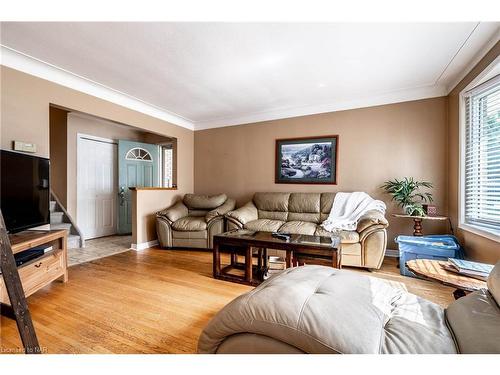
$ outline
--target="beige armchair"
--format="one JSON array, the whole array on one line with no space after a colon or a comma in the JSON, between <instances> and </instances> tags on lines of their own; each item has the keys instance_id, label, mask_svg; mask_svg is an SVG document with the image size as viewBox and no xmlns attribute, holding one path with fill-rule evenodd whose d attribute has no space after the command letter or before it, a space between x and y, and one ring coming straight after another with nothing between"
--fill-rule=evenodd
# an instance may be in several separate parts
<instances>
[{"instance_id":1,"label":"beige armchair","mask_svg":"<svg viewBox=\"0 0 500 375\"><path fill-rule=\"evenodd\" d=\"M235 208L235 201L224 194L212 196L207 196L191 194L186 194L183 199L166 209L156 213L156 225L158 238L161 246L169 248L174 247L199 248L212 248L214 234L224 233L225 227L224 215Z\"/></svg>"}]
</instances>

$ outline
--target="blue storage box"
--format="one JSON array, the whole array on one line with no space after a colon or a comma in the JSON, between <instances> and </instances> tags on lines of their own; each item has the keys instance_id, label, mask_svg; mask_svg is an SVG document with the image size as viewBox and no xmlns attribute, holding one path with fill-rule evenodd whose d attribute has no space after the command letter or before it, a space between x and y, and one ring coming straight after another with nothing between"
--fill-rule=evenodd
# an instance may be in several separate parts
<instances>
[{"instance_id":1,"label":"blue storage box","mask_svg":"<svg viewBox=\"0 0 500 375\"><path fill-rule=\"evenodd\" d=\"M423 259L446 260L449 258L456 258L463 259L463 250L458 241L457 238L451 235L432 235L416 237L418 236L406 236L400 235L394 240L398 243L399 251L399 263L400 273L403 275L413 277L417 277L416 275L407 269L406 264L407 261L415 259Z\"/></svg>"}]
</instances>

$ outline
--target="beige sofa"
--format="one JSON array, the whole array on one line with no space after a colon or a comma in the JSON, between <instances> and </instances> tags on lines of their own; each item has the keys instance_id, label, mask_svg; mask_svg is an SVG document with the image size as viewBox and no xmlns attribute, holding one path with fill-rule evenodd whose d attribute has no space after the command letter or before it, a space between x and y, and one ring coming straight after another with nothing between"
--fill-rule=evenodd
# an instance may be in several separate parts
<instances>
[{"instance_id":1,"label":"beige sofa","mask_svg":"<svg viewBox=\"0 0 500 375\"><path fill-rule=\"evenodd\" d=\"M161 246L169 248L174 247L201 248L212 248L214 234L224 233L225 227L224 215L235 208L235 201L224 194L212 196L207 196L191 194L186 194L182 200L162 211L156 213L156 225L158 238Z\"/></svg>"},{"instance_id":2,"label":"beige sofa","mask_svg":"<svg viewBox=\"0 0 500 375\"><path fill-rule=\"evenodd\" d=\"M272 193L256 193L252 200L240 208L226 214L228 230L243 228L252 230L273 232L274 231L323 236L330 236L331 234L318 225L327 218L332 207L335 193ZM370 211L360 218L356 231L342 231L340 234L342 246L342 265L379 269L382 263L387 243L387 232L388 222L382 213L375 211Z\"/></svg>"},{"instance_id":3,"label":"beige sofa","mask_svg":"<svg viewBox=\"0 0 500 375\"><path fill-rule=\"evenodd\" d=\"M387 281L350 271L321 266L308 266L291 268L271 278L255 289L235 299L225 307L210 321L201 334L198 345L198 353L336 353L375 354L418 353L500 353L500 265L499 261L488 279L488 290L477 291L455 301L445 311L438 305L390 285Z\"/></svg>"}]
</instances>

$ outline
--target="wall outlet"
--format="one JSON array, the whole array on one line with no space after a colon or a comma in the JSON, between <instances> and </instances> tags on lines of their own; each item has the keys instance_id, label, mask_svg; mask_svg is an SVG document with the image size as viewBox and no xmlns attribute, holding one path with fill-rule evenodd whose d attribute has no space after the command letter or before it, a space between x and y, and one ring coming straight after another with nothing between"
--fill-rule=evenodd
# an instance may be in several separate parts
<instances>
[{"instance_id":1,"label":"wall outlet","mask_svg":"<svg viewBox=\"0 0 500 375\"><path fill-rule=\"evenodd\" d=\"M31 153L35 153L37 148L36 145L37 144L24 142L18 141L14 141L14 150L17 151L27 152Z\"/></svg>"}]
</instances>

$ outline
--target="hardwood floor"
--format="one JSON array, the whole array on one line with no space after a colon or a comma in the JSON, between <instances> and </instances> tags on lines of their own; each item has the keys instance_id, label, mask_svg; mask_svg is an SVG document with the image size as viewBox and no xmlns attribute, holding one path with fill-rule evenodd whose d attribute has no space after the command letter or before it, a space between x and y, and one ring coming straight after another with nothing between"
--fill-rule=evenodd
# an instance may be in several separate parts
<instances>
[{"instance_id":1,"label":"hardwood floor","mask_svg":"<svg viewBox=\"0 0 500 375\"><path fill-rule=\"evenodd\" d=\"M30 309L42 350L49 353L195 353L199 334L210 318L232 299L253 288L247 286L216 280L211 277L212 267L212 252L149 249L141 252L130 251L78 265L69 268L69 283L55 282L28 298ZM404 283L408 290L445 306L454 299L451 295L452 289L438 284L400 276L394 259L386 259L383 268L376 272L358 271L369 275ZM0 325L0 353L22 352L20 342L14 321L1 316Z\"/></svg>"}]
</instances>

